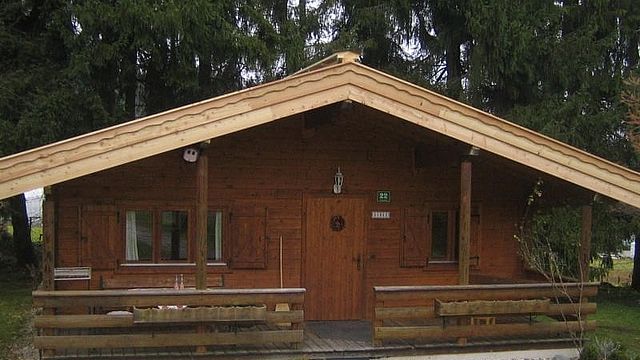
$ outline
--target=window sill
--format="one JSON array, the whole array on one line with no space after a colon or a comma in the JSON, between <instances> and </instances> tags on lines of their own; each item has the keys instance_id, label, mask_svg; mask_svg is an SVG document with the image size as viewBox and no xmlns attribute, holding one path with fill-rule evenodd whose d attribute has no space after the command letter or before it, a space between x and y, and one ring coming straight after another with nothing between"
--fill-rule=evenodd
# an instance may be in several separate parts
<instances>
[{"instance_id":1,"label":"window sill","mask_svg":"<svg viewBox=\"0 0 640 360\"><path fill-rule=\"evenodd\" d=\"M456 260L431 260L427 263L430 265L434 265L445 264L443 265L452 264L458 264L458 261Z\"/></svg>"},{"instance_id":2,"label":"window sill","mask_svg":"<svg viewBox=\"0 0 640 360\"><path fill-rule=\"evenodd\" d=\"M197 265L194 263L173 263L167 262L169 263L121 263L119 267L130 267L134 268L139 267L145 268L143 267L194 267ZM207 263L206 266L217 267L227 267L228 263L217 262L213 263Z\"/></svg>"},{"instance_id":3,"label":"window sill","mask_svg":"<svg viewBox=\"0 0 640 360\"><path fill-rule=\"evenodd\" d=\"M427 265L422 271L445 271L458 272L458 261L446 260L430 260Z\"/></svg>"},{"instance_id":4,"label":"window sill","mask_svg":"<svg viewBox=\"0 0 640 360\"><path fill-rule=\"evenodd\" d=\"M171 274L176 273L195 274L196 270L196 263L121 263L116 269L116 273L121 274L139 275L144 274ZM227 263L208 263L206 268L209 274L220 274L229 273L230 270Z\"/></svg>"}]
</instances>

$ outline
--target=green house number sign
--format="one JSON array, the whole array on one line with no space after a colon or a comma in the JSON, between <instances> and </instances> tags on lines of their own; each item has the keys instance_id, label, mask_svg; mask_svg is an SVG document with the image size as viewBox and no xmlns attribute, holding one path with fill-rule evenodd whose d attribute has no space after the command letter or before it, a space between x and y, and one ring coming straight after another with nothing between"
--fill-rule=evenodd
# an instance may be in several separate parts
<instances>
[{"instance_id":1,"label":"green house number sign","mask_svg":"<svg viewBox=\"0 0 640 360\"><path fill-rule=\"evenodd\" d=\"M390 203L391 201L391 192L389 191L377 191L377 202L380 203Z\"/></svg>"}]
</instances>

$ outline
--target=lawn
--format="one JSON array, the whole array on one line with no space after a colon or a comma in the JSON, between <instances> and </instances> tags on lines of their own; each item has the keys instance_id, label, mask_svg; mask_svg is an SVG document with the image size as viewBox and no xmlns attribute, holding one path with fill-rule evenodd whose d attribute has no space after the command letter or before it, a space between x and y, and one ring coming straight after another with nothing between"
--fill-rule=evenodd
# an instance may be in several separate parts
<instances>
[{"instance_id":1,"label":"lawn","mask_svg":"<svg viewBox=\"0 0 640 360\"><path fill-rule=\"evenodd\" d=\"M619 286L626 286L630 285L631 281L631 276L633 268L633 259L627 258L622 258L620 259L615 259L613 268L603 280L603 282L607 282L614 285Z\"/></svg>"},{"instance_id":2,"label":"lawn","mask_svg":"<svg viewBox=\"0 0 640 360\"><path fill-rule=\"evenodd\" d=\"M597 314L588 318L597 320L597 331L589 336L592 340L597 339L610 339L619 343L636 356L640 356L640 293L629 288L633 266L633 260L626 258L614 260L613 268L603 282L596 299L597 305Z\"/></svg>"},{"instance_id":3,"label":"lawn","mask_svg":"<svg viewBox=\"0 0 640 360\"><path fill-rule=\"evenodd\" d=\"M9 348L20 336L24 336L24 332L25 322L30 321L31 307L31 280L26 280L23 278L16 278L6 279L8 273L4 271L0 280L0 318L0 359L11 359Z\"/></svg>"}]
</instances>

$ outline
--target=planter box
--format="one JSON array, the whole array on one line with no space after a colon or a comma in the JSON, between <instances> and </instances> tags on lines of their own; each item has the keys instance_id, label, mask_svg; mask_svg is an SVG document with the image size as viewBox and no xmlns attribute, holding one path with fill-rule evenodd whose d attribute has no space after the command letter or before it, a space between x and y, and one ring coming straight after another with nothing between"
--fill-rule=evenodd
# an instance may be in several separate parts
<instances>
[{"instance_id":1,"label":"planter box","mask_svg":"<svg viewBox=\"0 0 640 360\"><path fill-rule=\"evenodd\" d=\"M133 313L134 323L162 323L185 322L264 322L266 317L266 306L233 306L197 307L191 308L189 307L181 308L177 307L139 309L135 307Z\"/></svg>"},{"instance_id":2,"label":"planter box","mask_svg":"<svg viewBox=\"0 0 640 360\"><path fill-rule=\"evenodd\" d=\"M457 301L449 302L436 299L435 312L440 316L461 316L484 315L530 314L537 314L546 313L549 307L550 299L530 300L485 301Z\"/></svg>"}]
</instances>

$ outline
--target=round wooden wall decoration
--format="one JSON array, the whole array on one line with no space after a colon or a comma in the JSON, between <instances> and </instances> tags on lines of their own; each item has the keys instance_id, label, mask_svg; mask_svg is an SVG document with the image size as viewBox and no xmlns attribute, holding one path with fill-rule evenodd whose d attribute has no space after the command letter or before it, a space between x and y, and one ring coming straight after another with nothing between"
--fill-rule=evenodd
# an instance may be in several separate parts
<instances>
[{"instance_id":1,"label":"round wooden wall decoration","mask_svg":"<svg viewBox=\"0 0 640 360\"><path fill-rule=\"evenodd\" d=\"M340 231L344 229L345 225L345 221L343 217L339 215L336 215L331 218L330 224L330 228L334 231Z\"/></svg>"}]
</instances>

